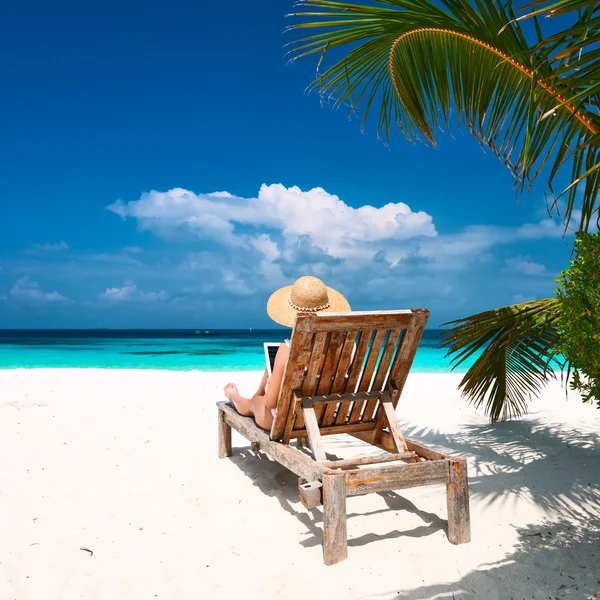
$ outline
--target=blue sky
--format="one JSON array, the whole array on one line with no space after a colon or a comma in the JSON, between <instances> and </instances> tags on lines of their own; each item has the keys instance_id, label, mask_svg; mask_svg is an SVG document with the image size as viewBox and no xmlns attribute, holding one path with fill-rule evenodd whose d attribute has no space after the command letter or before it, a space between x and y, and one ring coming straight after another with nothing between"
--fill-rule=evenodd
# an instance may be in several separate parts
<instances>
[{"instance_id":1,"label":"blue sky","mask_svg":"<svg viewBox=\"0 0 600 600\"><path fill-rule=\"evenodd\" d=\"M322 107L317 96L303 93L315 72L315 59L286 65L283 44L292 38L283 32L293 1L201 3L177 0L162 4L125 0L95 4L35 1L3 4L0 22L0 147L2 215L0 219L0 327L257 327L270 325L264 307L270 292L304 274L315 274L345 293L354 309L431 308L431 325L493 307L553 294L555 274L567 265L572 239L562 239L560 226L546 216L542 186L517 202L509 172L465 132L439 136L439 148L410 144L397 132L389 150L377 139L372 125L364 134L345 111Z\"/></svg>"}]
</instances>

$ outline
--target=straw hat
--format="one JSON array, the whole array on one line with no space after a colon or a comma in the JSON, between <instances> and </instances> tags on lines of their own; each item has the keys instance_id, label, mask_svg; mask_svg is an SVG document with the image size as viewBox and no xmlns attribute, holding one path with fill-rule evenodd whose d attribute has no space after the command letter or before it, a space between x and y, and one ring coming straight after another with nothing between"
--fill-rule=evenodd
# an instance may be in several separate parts
<instances>
[{"instance_id":1,"label":"straw hat","mask_svg":"<svg viewBox=\"0 0 600 600\"><path fill-rule=\"evenodd\" d=\"M273 293L267 302L267 312L271 319L284 326L293 327L298 313L334 312L346 312L351 310L348 302L343 295L333 289L328 287L318 278L311 276L305 276L298 279L293 285L283 287Z\"/></svg>"}]
</instances>

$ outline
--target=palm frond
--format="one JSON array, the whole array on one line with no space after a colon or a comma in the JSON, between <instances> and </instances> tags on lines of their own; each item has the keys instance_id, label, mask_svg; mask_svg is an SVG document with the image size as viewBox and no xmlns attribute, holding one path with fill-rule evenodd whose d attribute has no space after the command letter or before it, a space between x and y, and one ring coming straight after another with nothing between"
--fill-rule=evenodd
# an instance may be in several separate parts
<instances>
[{"instance_id":1,"label":"palm frond","mask_svg":"<svg viewBox=\"0 0 600 600\"><path fill-rule=\"evenodd\" d=\"M463 377L459 386L462 390L462 395L466 397L477 407L484 406L486 413L494 423L504 416L517 416L526 412L528 399L533 395L537 394L548 380L555 377L553 366L559 366L555 352L558 341L557 321L560 315L558 300L551 298L503 307L447 323L454 326L444 333L441 345L447 348L454 368L476 353L482 353Z\"/></svg>"},{"instance_id":2,"label":"palm frond","mask_svg":"<svg viewBox=\"0 0 600 600\"><path fill-rule=\"evenodd\" d=\"M571 162L571 184L566 190L566 208L561 216L568 227L576 208L582 209L578 229L586 230L599 210L597 199L600 188L600 88L597 65L600 52L593 43L575 68L569 54L553 60L553 53L573 39L580 45L585 41L579 31L566 33L561 47L558 38L549 43L530 46L512 9L497 1L442 0L439 5L430 0L374 0L369 4L321 0L306 0L300 4L307 9L294 15L305 20L294 23L290 29L319 29L318 33L291 42L293 59L312 54L319 54L319 65L326 56L347 47L346 55L318 75L310 86L337 106L349 104L352 111L363 111L362 126L367 126L369 113L378 107L377 129L380 137L388 144L392 125L397 125L408 139L415 140L421 137L433 144L439 129L448 127L453 108L457 109L457 117L484 146L491 148L510 169L520 192L543 172L548 172L548 186L553 193L552 210L560 209L552 182L566 162ZM597 36L596 10L592 9L588 22Z\"/></svg>"}]
</instances>

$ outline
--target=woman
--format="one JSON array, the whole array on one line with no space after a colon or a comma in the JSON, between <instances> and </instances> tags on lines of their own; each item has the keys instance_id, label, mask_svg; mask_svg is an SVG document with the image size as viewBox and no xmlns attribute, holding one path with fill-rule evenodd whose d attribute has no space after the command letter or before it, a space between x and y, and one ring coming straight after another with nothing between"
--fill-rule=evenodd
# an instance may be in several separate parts
<instances>
[{"instance_id":1,"label":"woman","mask_svg":"<svg viewBox=\"0 0 600 600\"><path fill-rule=\"evenodd\" d=\"M267 313L276 323L293 328L297 314L302 313L329 312L347 312L351 310L348 302L338 291L327 287L320 279L310 276L300 277L292 286L286 286L273 293L267 302ZM288 356L290 339L286 339L278 348L270 380L266 368L256 393L250 399L240 395L235 384L229 382L224 389L225 394L241 415L254 417L257 424L268 431L271 427Z\"/></svg>"}]
</instances>

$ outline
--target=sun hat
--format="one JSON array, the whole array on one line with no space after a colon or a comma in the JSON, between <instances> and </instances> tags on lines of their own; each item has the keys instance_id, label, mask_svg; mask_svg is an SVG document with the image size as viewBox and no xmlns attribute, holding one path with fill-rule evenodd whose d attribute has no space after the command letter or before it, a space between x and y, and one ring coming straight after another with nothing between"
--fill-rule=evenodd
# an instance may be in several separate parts
<instances>
[{"instance_id":1,"label":"sun hat","mask_svg":"<svg viewBox=\"0 0 600 600\"><path fill-rule=\"evenodd\" d=\"M347 312L351 310L348 302L342 294L332 288L328 287L318 278L311 276L303 276L296 280L293 285L283 287L274 292L270 297L267 303L267 312L270 318L279 324L293 328L297 313L335 312Z\"/></svg>"}]
</instances>

